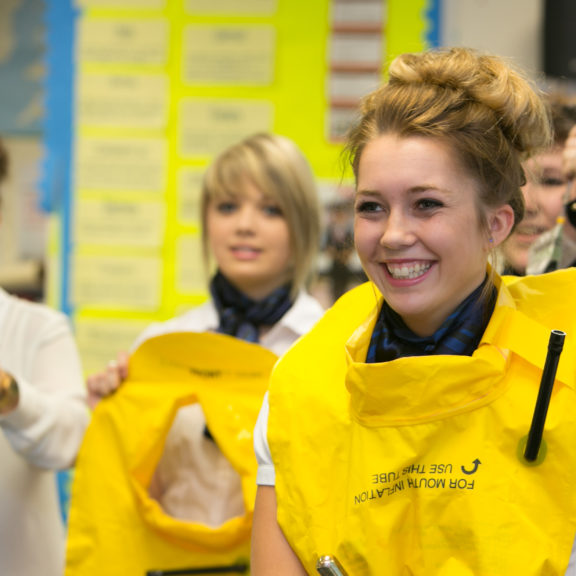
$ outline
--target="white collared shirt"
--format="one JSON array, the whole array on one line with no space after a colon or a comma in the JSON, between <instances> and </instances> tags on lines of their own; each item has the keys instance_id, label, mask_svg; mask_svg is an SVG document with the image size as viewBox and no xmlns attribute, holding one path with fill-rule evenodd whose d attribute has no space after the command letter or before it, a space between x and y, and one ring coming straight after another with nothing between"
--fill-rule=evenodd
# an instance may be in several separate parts
<instances>
[{"instance_id":1,"label":"white collared shirt","mask_svg":"<svg viewBox=\"0 0 576 576\"><path fill-rule=\"evenodd\" d=\"M286 313L261 339L260 344L277 355L281 355L301 336L308 332L323 314L324 310L318 301L305 292L300 292L293 305ZM133 346L133 350L146 340L163 334L179 332L197 332L214 331L218 328L219 322L217 311L212 300L208 300L204 304L189 311L184 314L161 323L155 323L146 328L136 340Z\"/></svg>"}]
</instances>

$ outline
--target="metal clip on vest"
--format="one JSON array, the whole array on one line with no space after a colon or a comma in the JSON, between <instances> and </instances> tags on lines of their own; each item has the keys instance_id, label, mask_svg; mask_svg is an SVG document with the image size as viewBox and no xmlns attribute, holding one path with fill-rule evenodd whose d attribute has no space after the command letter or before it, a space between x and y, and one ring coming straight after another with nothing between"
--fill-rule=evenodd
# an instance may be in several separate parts
<instances>
[{"instance_id":1,"label":"metal clip on vest","mask_svg":"<svg viewBox=\"0 0 576 576\"><path fill-rule=\"evenodd\" d=\"M318 573L323 576L347 576L347 573L342 566L334 556L327 555L319 558L317 562L316 567Z\"/></svg>"}]
</instances>

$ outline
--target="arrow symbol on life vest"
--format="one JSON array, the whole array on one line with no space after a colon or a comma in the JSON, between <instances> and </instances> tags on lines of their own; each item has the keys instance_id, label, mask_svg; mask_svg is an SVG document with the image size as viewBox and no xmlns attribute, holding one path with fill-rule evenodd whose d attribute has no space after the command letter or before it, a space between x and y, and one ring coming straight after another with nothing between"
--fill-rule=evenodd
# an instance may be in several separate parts
<instances>
[{"instance_id":1,"label":"arrow symbol on life vest","mask_svg":"<svg viewBox=\"0 0 576 576\"><path fill-rule=\"evenodd\" d=\"M481 462L479 459L477 459L473 461L474 466L472 470L468 470L463 466L461 466L461 469L464 474L471 475L476 473Z\"/></svg>"}]
</instances>

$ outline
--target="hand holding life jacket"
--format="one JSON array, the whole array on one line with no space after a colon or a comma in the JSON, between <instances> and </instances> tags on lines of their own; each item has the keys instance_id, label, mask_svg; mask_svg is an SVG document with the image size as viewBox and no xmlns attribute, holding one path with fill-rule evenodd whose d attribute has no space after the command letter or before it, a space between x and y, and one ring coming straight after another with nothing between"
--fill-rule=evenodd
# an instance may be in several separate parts
<instances>
[{"instance_id":1,"label":"hand holding life jacket","mask_svg":"<svg viewBox=\"0 0 576 576\"><path fill-rule=\"evenodd\" d=\"M228 336L208 333L177 333L156 337L143 343L130 358L129 378L115 394L102 401L96 408L77 461L71 499L66 576L99 576L103 574L143 574L152 569L177 569L183 567L225 565L248 559L257 466L253 451L252 433L276 356L259 345L247 343ZM216 528L171 518L147 492L174 416L180 407L197 402L201 405L209 428L218 446L240 476L246 512Z\"/></svg>"}]
</instances>

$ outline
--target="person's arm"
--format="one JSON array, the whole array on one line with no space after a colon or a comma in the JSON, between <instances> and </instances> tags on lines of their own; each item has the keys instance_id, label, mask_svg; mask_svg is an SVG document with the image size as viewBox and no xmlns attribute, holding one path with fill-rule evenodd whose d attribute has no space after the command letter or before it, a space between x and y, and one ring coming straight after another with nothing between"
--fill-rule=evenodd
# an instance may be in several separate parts
<instances>
[{"instance_id":1,"label":"person's arm","mask_svg":"<svg viewBox=\"0 0 576 576\"><path fill-rule=\"evenodd\" d=\"M26 342L27 347L22 353L16 347L11 351L6 351L17 364L2 367L13 377L18 390L17 404L0 416L0 427L15 452L34 466L50 469L64 469L74 462L89 420L89 414L85 404L85 395L81 365L77 349L70 330L63 319L58 318L37 328L37 341L33 339Z\"/></svg>"},{"instance_id":2,"label":"person's arm","mask_svg":"<svg viewBox=\"0 0 576 576\"><path fill-rule=\"evenodd\" d=\"M120 352L117 357L117 361L111 361L105 369L98 373L89 376L86 381L86 385L88 393L88 405L93 410L101 400L116 391L123 381L127 379L128 375L128 354L124 352Z\"/></svg>"},{"instance_id":3,"label":"person's arm","mask_svg":"<svg viewBox=\"0 0 576 576\"><path fill-rule=\"evenodd\" d=\"M257 492L253 519L251 561L251 575L256 576L306 576L306 572L284 536L283 532L277 522L276 509L276 495L274 486L259 486Z\"/></svg>"}]
</instances>

